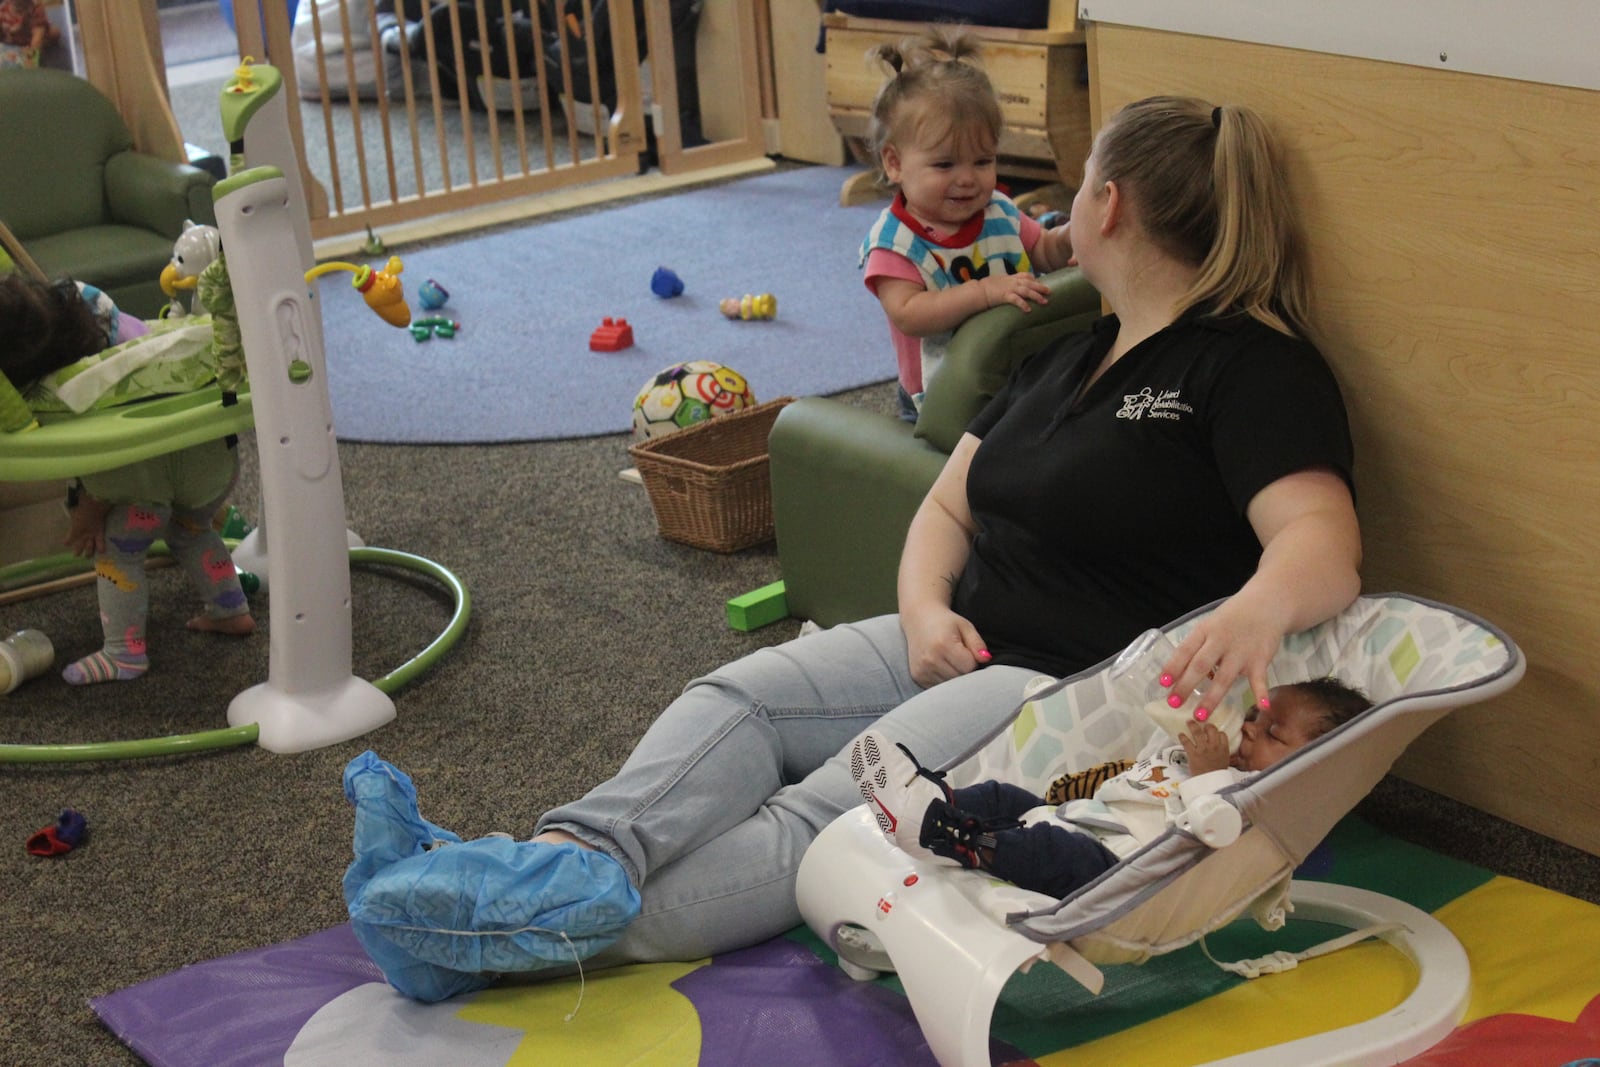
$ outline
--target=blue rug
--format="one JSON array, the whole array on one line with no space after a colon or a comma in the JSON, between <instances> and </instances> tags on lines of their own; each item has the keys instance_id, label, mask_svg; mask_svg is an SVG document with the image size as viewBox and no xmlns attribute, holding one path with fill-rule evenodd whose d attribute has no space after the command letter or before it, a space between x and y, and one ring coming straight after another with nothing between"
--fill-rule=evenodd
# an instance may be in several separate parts
<instances>
[{"instance_id":1,"label":"blue rug","mask_svg":"<svg viewBox=\"0 0 1600 1067\"><path fill-rule=\"evenodd\" d=\"M423 341L381 322L350 290L348 273L325 275L320 290L335 428L340 439L369 442L433 444L504 442L601 435L629 431L634 398L647 379L674 362L708 358L744 374L759 402L783 396L825 395L893 378L895 360L881 308L862 284L856 250L882 205L841 209L837 198L849 168L810 167L764 175L604 211L406 251L402 278L414 317L441 314L462 323L454 337ZM769 321L729 321L717 308L723 298L768 292L777 297L777 317ZM618 352L591 352L589 339L605 318L628 320L635 344ZM653 294L650 281L658 267L667 267L685 283L682 295L666 300ZM417 288L430 277L450 293L446 307L432 312L420 306Z\"/></svg>"}]
</instances>

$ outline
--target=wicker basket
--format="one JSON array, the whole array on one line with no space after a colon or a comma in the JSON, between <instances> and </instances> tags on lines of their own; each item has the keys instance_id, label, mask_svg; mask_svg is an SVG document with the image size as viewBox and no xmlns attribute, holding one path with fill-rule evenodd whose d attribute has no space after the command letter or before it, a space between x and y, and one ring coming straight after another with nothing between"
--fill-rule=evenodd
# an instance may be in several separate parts
<instances>
[{"instance_id":1,"label":"wicker basket","mask_svg":"<svg viewBox=\"0 0 1600 1067\"><path fill-rule=\"evenodd\" d=\"M734 414L719 416L684 430L633 445L629 448L655 512L662 538L716 552L734 552L774 538L767 439L776 416L794 397L783 397Z\"/></svg>"}]
</instances>

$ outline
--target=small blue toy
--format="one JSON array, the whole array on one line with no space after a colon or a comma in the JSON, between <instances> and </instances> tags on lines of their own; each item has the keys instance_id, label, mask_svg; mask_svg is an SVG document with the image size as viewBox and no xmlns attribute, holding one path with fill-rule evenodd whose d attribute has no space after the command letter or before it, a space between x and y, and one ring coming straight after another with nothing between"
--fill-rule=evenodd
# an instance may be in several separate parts
<instances>
[{"instance_id":1,"label":"small blue toy","mask_svg":"<svg viewBox=\"0 0 1600 1067\"><path fill-rule=\"evenodd\" d=\"M449 298L449 293L433 279L429 278L418 287L418 302L425 310L436 310L443 307Z\"/></svg>"},{"instance_id":2,"label":"small blue toy","mask_svg":"<svg viewBox=\"0 0 1600 1067\"><path fill-rule=\"evenodd\" d=\"M665 299L681 295L685 287L683 282L671 269L659 266L653 274L650 285L653 293L659 297Z\"/></svg>"}]
</instances>

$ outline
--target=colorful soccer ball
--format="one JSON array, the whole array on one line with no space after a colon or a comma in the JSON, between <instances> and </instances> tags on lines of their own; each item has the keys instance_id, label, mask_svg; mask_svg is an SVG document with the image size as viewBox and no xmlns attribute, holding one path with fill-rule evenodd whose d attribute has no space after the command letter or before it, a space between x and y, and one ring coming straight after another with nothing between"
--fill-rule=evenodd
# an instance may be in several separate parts
<instances>
[{"instance_id":1,"label":"colorful soccer ball","mask_svg":"<svg viewBox=\"0 0 1600 1067\"><path fill-rule=\"evenodd\" d=\"M663 436L719 415L723 415L755 406L756 400L743 376L732 369L709 360L695 360L669 366L646 382L639 392L633 406L632 425L634 437L640 440Z\"/></svg>"}]
</instances>

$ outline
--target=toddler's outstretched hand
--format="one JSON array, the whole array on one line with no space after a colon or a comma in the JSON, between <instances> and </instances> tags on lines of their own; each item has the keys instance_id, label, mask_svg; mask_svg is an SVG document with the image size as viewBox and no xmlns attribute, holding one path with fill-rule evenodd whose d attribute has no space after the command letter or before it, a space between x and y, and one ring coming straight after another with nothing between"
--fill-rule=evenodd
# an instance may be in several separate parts
<instances>
[{"instance_id":1,"label":"toddler's outstretched hand","mask_svg":"<svg viewBox=\"0 0 1600 1067\"><path fill-rule=\"evenodd\" d=\"M983 288L987 305L992 307L1008 302L1026 312L1031 310L1031 305L1048 303L1049 287L1032 273L990 275L978 281Z\"/></svg>"}]
</instances>

